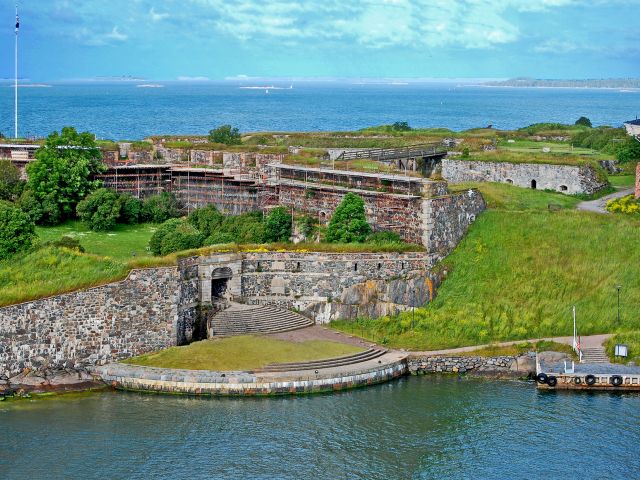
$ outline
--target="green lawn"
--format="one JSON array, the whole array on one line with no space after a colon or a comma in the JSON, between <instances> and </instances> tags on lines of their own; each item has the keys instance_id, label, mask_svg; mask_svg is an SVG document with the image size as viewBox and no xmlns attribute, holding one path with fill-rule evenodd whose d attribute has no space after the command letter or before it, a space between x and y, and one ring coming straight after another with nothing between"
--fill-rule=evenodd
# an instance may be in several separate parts
<instances>
[{"instance_id":1,"label":"green lawn","mask_svg":"<svg viewBox=\"0 0 640 480\"><path fill-rule=\"evenodd\" d=\"M602 215L570 210L546 211L548 193L525 190L507 195L512 186L496 186L481 187L487 195L490 204L499 205L479 216L469 233L441 267L449 273L433 303L425 308L416 309L414 318L411 312L376 320L360 319L355 326L345 322L336 322L332 325L339 330L362 332L367 339L385 339L390 346L424 350L551 336L568 335L572 332L571 307L576 304L579 332L583 335L616 331L640 331L640 249L638 245L640 221L620 215ZM622 324L614 324L616 312L616 285L622 285ZM522 208L527 195L541 196L535 200L530 199L529 208Z\"/></svg>"},{"instance_id":2,"label":"green lawn","mask_svg":"<svg viewBox=\"0 0 640 480\"><path fill-rule=\"evenodd\" d=\"M69 221L58 226L52 227L36 227L37 235L43 242L57 240L64 236L69 236L78 239L87 252L102 256L108 256L116 259L123 260L151 255L147 248L149 240L156 228L155 224L117 225L112 231L104 232L93 232L82 221Z\"/></svg>"},{"instance_id":3,"label":"green lawn","mask_svg":"<svg viewBox=\"0 0 640 480\"><path fill-rule=\"evenodd\" d=\"M528 140L515 140L514 142L502 141L498 143L499 150L506 150L515 152L534 153L546 153L542 150L547 148L551 151L549 153L580 155L580 156L585 155L589 156L594 155L599 155L599 151L590 148L574 147L569 142L540 142Z\"/></svg>"},{"instance_id":4,"label":"green lawn","mask_svg":"<svg viewBox=\"0 0 640 480\"><path fill-rule=\"evenodd\" d=\"M294 342L275 339L267 337L246 335L242 336L206 340L179 347L173 347L127 360L123 363L166 368L179 368L197 370L215 370L219 371L242 370L250 370L260 368L272 363L298 362L324 359L353 354L363 351L360 347L336 342L315 340L302 342Z\"/></svg>"},{"instance_id":5,"label":"green lawn","mask_svg":"<svg viewBox=\"0 0 640 480\"><path fill-rule=\"evenodd\" d=\"M465 182L467 183L449 184L450 189L455 192L467 190L473 188L480 190L487 204L488 208L506 211L539 211L548 209L550 204L554 208L570 209L575 207L580 201L578 198L557 192L549 192L518 187L504 183L474 182Z\"/></svg>"},{"instance_id":6,"label":"green lawn","mask_svg":"<svg viewBox=\"0 0 640 480\"><path fill-rule=\"evenodd\" d=\"M633 187L635 184L635 175L609 175L609 181L612 186L617 187Z\"/></svg>"}]
</instances>

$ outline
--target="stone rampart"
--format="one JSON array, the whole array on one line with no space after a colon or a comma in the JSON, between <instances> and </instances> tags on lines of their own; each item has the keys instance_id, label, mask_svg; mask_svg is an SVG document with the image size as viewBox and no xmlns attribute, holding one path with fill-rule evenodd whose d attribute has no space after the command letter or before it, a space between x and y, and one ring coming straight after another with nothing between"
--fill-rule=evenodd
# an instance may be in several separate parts
<instances>
[{"instance_id":1,"label":"stone rampart","mask_svg":"<svg viewBox=\"0 0 640 480\"><path fill-rule=\"evenodd\" d=\"M469 373L496 376L525 376L535 371L535 357L527 354L516 356L499 356L493 357L465 356L422 355L414 352L407 358L409 372L413 374L442 373Z\"/></svg>"},{"instance_id":2,"label":"stone rampart","mask_svg":"<svg viewBox=\"0 0 640 480\"><path fill-rule=\"evenodd\" d=\"M178 300L179 278L176 268L159 268L143 270L134 270L123 281L6 307L0 308L0 379L13 376L26 369L46 371L65 369L81 369L87 366L106 363L165 348L176 344L176 323L179 309Z\"/></svg>"},{"instance_id":3,"label":"stone rampart","mask_svg":"<svg viewBox=\"0 0 640 480\"><path fill-rule=\"evenodd\" d=\"M472 182L491 182L508 183L525 188L546 189L553 190L568 194L592 194L607 186L607 181L599 176L594 167L587 165L579 166L526 163L495 162L447 159L442 161L442 176L451 183Z\"/></svg>"}]
</instances>

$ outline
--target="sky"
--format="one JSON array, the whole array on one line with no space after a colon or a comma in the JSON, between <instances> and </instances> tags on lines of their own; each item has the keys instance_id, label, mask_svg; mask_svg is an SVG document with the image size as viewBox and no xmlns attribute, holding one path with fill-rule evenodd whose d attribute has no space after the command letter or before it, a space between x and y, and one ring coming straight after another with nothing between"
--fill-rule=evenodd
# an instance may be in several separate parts
<instances>
[{"instance_id":1,"label":"sky","mask_svg":"<svg viewBox=\"0 0 640 480\"><path fill-rule=\"evenodd\" d=\"M507 78L521 76L539 78L605 78L640 77L640 42L637 35L640 22L640 0L455 0L329 0L275 1L240 0L33 0L19 1L20 23L20 76L31 81L62 81L114 76L132 76L155 80L219 80L251 77L320 78ZM15 11L14 1L0 0L0 29L0 78L12 78Z\"/></svg>"}]
</instances>

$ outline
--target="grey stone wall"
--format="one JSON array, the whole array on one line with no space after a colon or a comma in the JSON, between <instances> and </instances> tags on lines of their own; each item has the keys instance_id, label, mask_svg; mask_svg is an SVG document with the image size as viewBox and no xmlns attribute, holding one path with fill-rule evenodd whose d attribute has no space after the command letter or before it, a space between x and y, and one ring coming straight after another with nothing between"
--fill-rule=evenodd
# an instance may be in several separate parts
<instances>
[{"instance_id":1,"label":"grey stone wall","mask_svg":"<svg viewBox=\"0 0 640 480\"><path fill-rule=\"evenodd\" d=\"M444 159L442 163L442 176L450 182L455 183L474 181L479 182L491 182L508 183L525 188L532 188L532 182L535 182L535 188L542 190L547 189L554 190L568 194L577 194L582 193L591 194L603 188L607 185L606 181L599 178L595 169L590 166L553 165L549 164L494 162L464 160Z\"/></svg>"},{"instance_id":2,"label":"grey stone wall","mask_svg":"<svg viewBox=\"0 0 640 480\"><path fill-rule=\"evenodd\" d=\"M426 356L418 354L411 354L408 359L409 372L413 374L440 373L470 373L492 375L519 376L525 376L530 373L535 371L535 357L527 354L516 356L503 356L491 357L469 356Z\"/></svg>"},{"instance_id":3,"label":"grey stone wall","mask_svg":"<svg viewBox=\"0 0 640 480\"><path fill-rule=\"evenodd\" d=\"M123 281L106 285L6 307L0 308L0 377L12 377L27 368L32 370L81 369L91 365L101 364L168 347L176 344L176 322L178 314L178 288L179 280L176 267L143 270L135 270Z\"/></svg>"},{"instance_id":4,"label":"grey stone wall","mask_svg":"<svg viewBox=\"0 0 640 480\"><path fill-rule=\"evenodd\" d=\"M485 210L486 205L482 195L476 190L473 189L459 193L436 198L426 199L422 201L423 233L422 243L430 253L434 253L440 260L450 253L457 245L466 233L469 227L480 213Z\"/></svg>"}]
</instances>

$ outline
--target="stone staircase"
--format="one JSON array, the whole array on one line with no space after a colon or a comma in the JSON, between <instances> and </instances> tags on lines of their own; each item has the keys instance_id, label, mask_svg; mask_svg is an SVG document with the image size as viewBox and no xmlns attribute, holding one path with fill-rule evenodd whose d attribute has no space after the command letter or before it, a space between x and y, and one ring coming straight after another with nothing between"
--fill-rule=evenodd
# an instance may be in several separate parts
<instances>
[{"instance_id":1,"label":"stone staircase","mask_svg":"<svg viewBox=\"0 0 640 480\"><path fill-rule=\"evenodd\" d=\"M351 355L321 360L302 362L280 363L268 365L258 371L263 372L281 372L288 371L315 370L327 368L339 367L347 365L351 365L375 359L384 355L388 351L381 349L371 348L364 351Z\"/></svg>"},{"instance_id":2,"label":"stone staircase","mask_svg":"<svg viewBox=\"0 0 640 480\"><path fill-rule=\"evenodd\" d=\"M313 321L299 314L284 309L269 305L246 305L231 303L230 307L218 313L212 317L209 328L209 336L228 336L250 334L267 334L284 332L308 327L314 325Z\"/></svg>"},{"instance_id":3,"label":"stone staircase","mask_svg":"<svg viewBox=\"0 0 640 480\"><path fill-rule=\"evenodd\" d=\"M594 347L590 348L582 348L582 363L609 363L609 359L603 347Z\"/></svg>"}]
</instances>

